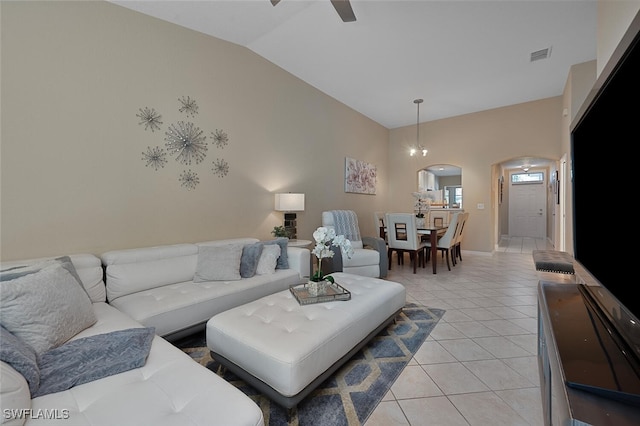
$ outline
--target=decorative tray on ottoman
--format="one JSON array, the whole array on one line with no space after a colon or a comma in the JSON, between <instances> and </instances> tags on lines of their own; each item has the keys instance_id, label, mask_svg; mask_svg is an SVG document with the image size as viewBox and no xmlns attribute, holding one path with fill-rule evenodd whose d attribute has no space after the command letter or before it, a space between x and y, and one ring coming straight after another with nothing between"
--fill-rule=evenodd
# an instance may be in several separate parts
<instances>
[{"instance_id":1,"label":"decorative tray on ottoman","mask_svg":"<svg viewBox=\"0 0 640 426\"><path fill-rule=\"evenodd\" d=\"M290 291L299 303L300 305L304 305L335 301L345 301L351 299L351 294L348 290L336 283L332 283L326 286L326 290L325 294L318 294L316 297L311 295L308 288L308 284L304 284L290 287Z\"/></svg>"}]
</instances>

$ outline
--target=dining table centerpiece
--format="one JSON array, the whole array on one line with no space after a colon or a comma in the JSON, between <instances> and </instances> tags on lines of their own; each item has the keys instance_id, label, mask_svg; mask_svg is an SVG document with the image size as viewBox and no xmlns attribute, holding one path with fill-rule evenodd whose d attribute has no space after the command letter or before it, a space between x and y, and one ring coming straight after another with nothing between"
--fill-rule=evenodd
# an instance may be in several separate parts
<instances>
[{"instance_id":1,"label":"dining table centerpiece","mask_svg":"<svg viewBox=\"0 0 640 426\"><path fill-rule=\"evenodd\" d=\"M318 260L317 270L313 273L310 280L307 285L310 296L316 296L326 294L327 286L335 282L333 277L330 275L325 276L322 269L322 260L328 258L332 258L335 254L333 247L343 251L350 259L354 252L350 240L343 235L336 235L335 229L321 226L314 231L313 236L316 244L312 251Z\"/></svg>"},{"instance_id":2,"label":"dining table centerpiece","mask_svg":"<svg viewBox=\"0 0 640 426\"><path fill-rule=\"evenodd\" d=\"M415 200L414 205L414 211L417 210L416 217L416 224L417 228L424 228L426 224L425 214L429 211L433 198L432 194L429 194L428 191L420 191L414 192L412 194Z\"/></svg>"}]
</instances>

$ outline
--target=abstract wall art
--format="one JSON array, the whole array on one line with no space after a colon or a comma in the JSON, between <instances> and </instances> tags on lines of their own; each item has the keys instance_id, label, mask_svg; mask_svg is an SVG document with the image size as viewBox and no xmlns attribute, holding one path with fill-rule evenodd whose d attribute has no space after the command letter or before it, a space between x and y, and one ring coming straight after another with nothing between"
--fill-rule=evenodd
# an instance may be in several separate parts
<instances>
[{"instance_id":1,"label":"abstract wall art","mask_svg":"<svg viewBox=\"0 0 640 426\"><path fill-rule=\"evenodd\" d=\"M377 170L375 165L362 161L347 157L345 159L345 192L350 193L354 193L374 195L376 194L376 186Z\"/></svg>"}]
</instances>

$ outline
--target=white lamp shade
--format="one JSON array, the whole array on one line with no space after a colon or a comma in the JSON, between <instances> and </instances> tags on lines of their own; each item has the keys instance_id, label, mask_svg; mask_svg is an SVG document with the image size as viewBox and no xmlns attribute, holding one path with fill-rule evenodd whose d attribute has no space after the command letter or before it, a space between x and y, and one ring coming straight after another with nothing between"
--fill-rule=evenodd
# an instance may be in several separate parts
<instances>
[{"instance_id":1,"label":"white lamp shade","mask_svg":"<svg viewBox=\"0 0 640 426\"><path fill-rule=\"evenodd\" d=\"M275 211L284 211L288 212L295 211L304 211L305 205L305 194L299 193L275 193Z\"/></svg>"}]
</instances>

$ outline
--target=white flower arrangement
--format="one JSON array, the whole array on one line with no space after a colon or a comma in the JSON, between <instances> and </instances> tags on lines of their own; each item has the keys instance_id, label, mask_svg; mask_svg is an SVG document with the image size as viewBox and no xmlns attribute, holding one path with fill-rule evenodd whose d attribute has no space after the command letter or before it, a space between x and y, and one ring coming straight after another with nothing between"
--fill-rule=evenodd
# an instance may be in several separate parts
<instances>
[{"instance_id":1,"label":"white flower arrangement","mask_svg":"<svg viewBox=\"0 0 640 426\"><path fill-rule=\"evenodd\" d=\"M435 200L435 195L427 191L420 191L418 192L413 192L412 195L416 199L414 205L415 209L419 211L415 216L419 218L424 218L424 212L427 212L430 208L431 203Z\"/></svg>"},{"instance_id":2,"label":"white flower arrangement","mask_svg":"<svg viewBox=\"0 0 640 426\"><path fill-rule=\"evenodd\" d=\"M324 277L322 270L322 259L327 258L332 258L335 254L332 247L337 247L342 249L346 255L350 258L354 252L350 241L342 235L336 235L334 228L319 227L313 232L313 237L316 243L315 247L313 248L312 253L318 258L318 268L312 277L312 281L321 281L325 279L331 282L334 282L331 276Z\"/></svg>"}]
</instances>

